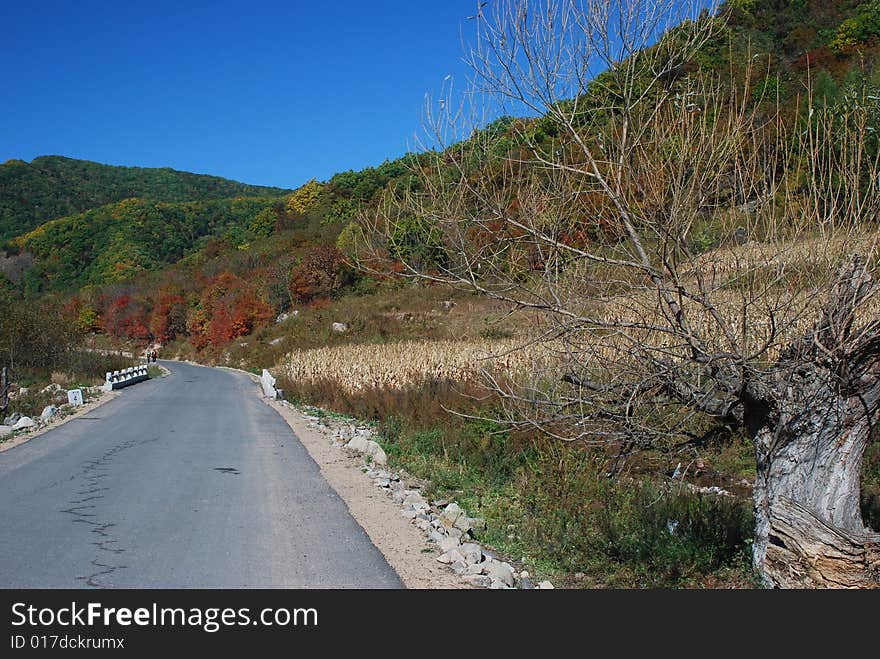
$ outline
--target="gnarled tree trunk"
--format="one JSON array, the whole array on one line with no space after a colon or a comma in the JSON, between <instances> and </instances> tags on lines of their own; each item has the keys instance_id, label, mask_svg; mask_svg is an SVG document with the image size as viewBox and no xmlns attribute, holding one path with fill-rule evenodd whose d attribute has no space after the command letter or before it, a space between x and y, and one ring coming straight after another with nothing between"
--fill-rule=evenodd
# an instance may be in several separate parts
<instances>
[{"instance_id":1,"label":"gnarled tree trunk","mask_svg":"<svg viewBox=\"0 0 880 659\"><path fill-rule=\"evenodd\" d=\"M812 399L798 396L798 410L774 432L766 425L757 435L757 477L754 491L756 516L755 563L767 584L780 587L880 587L880 536L864 526L860 510L860 476L863 454L870 438L870 428L859 401L840 397L826 391Z\"/></svg>"},{"instance_id":2,"label":"gnarled tree trunk","mask_svg":"<svg viewBox=\"0 0 880 659\"><path fill-rule=\"evenodd\" d=\"M869 275L856 258L841 277L817 327L798 345L791 346L767 379L747 387L746 421L755 434L757 469L754 497L756 517L754 564L767 585L778 587L880 587L880 535L864 525L860 509L860 482L862 459L880 412L880 325L874 321L855 334L851 328L854 308L872 288Z\"/></svg>"}]
</instances>

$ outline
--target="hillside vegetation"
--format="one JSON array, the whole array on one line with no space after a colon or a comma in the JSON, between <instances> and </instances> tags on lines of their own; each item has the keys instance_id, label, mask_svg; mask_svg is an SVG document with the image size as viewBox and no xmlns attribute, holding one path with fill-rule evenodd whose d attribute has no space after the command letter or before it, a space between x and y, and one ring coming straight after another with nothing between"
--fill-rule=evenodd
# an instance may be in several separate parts
<instances>
[{"instance_id":1,"label":"hillside vegetation","mask_svg":"<svg viewBox=\"0 0 880 659\"><path fill-rule=\"evenodd\" d=\"M0 242L25 233L47 221L134 197L166 202L177 202L228 198L238 196L267 196L283 194L283 189L244 184L214 176L196 174L165 168L149 168L114 166L59 156L43 156L33 159L30 163L19 160L10 160L0 165Z\"/></svg>"},{"instance_id":2,"label":"hillside vegetation","mask_svg":"<svg viewBox=\"0 0 880 659\"><path fill-rule=\"evenodd\" d=\"M210 237L223 237L236 246L242 245L260 230L253 223L263 221L273 225L282 209L282 203L277 198L254 198L239 197L232 199L171 203L140 199L130 199L45 223L11 243L15 249L33 254L37 259L35 269L29 273L32 280L45 288L70 290L89 285L103 285L131 279L139 273L173 264L204 245Z\"/></svg>"}]
</instances>

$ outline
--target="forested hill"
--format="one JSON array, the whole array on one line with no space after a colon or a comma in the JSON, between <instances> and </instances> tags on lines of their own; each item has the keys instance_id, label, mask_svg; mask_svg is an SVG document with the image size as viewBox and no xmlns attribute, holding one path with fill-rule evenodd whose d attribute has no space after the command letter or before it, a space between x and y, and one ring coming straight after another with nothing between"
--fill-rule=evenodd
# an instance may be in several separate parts
<instances>
[{"instance_id":1,"label":"forested hill","mask_svg":"<svg viewBox=\"0 0 880 659\"><path fill-rule=\"evenodd\" d=\"M178 171L168 168L147 168L115 166L57 156L41 156L28 163L20 160L10 160L0 165L0 242L25 233L47 221L134 197L166 202L213 200L240 196L253 197L285 194L286 190L245 184L213 176Z\"/></svg>"}]
</instances>

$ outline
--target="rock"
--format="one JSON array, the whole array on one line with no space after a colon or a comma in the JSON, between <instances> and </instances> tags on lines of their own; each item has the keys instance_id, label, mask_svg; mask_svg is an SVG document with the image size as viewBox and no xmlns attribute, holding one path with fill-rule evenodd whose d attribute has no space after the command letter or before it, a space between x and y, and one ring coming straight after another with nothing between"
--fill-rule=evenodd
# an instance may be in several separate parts
<instances>
[{"instance_id":1,"label":"rock","mask_svg":"<svg viewBox=\"0 0 880 659\"><path fill-rule=\"evenodd\" d=\"M511 589L512 587L501 581L497 580L492 580L490 588L493 589Z\"/></svg>"},{"instance_id":2,"label":"rock","mask_svg":"<svg viewBox=\"0 0 880 659\"><path fill-rule=\"evenodd\" d=\"M483 588L489 588L492 584L492 580L488 576L478 575L470 575L463 578L466 582L473 586Z\"/></svg>"},{"instance_id":3,"label":"rock","mask_svg":"<svg viewBox=\"0 0 880 659\"><path fill-rule=\"evenodd\" d=\"M538 589L554 589L554 588L553 584L549 581L544 581L540 582L537 586Z\"/></svg>"},{"instance_id":4,"label":"rock","mask_svg":"<svg viewBox=\"0 0 880 659\"><path fill-rule=\"evenodd\" d=\"M415 522L416 527L420 529L421 531L426 532L430 529L430 525L426 520L417 519Z\"/></svg>"},{"instance_id":5,"label":"rock","mask_svg":"<svg viewBox=\"0 0 880 659\"><path fill-rule=\"evenodd\" d=\"M285 321L289 318L290 318L290 313L285 312L280 314L279 314L276 319L276 324L281 323Z\"/></svg>"},{"instance_id":6,"label":"rock","mask_svg":"<svg viewBox=\"0 0 880 659\"><path fill-rule=\"evenodd\" d=\"M361 436L357 435L350 440L346 446L350 449L359 453L366 453L368 449L368 440Z\"/></svg>"},{"instance_id":7,"label":"rock","mask_svg":"<svg viewBox=\"0 0 880 659\"><path fill-rule=\"evenodd\" d=\"M515 585L514 576L514 570L508 564L495 561L491 561L485 567L485 573L492 579L493 583L497 581L502 583L506 586L511 588Z\"/></svg>"},{"instance_id":8,"label":"rock","mask_svg":"<svg viewBox=\"0 0 880 659\"><path fill-rule=\"evenodd\" d=\"M447 534L449 537L453 537L457 539L460 541L463 536L463 533L459 530L455 528L452 528L447 530Z\"/></svg>"},{"instance_id":9,"label":"rock","mask_svg":"<svg viewBox=\"0 0 880 659\"><path fill-rule=\"evenodd\" d=\"M467 574L478 575L483 573L483 564L469 564L467 570Z\"/></svg>"},{"instance_id":10,"label":"rock","mask_svg":"<svg viewBox=\"0 0 880 659\"><path fill-rule=\"evenodd\" d=\"M479 532L484 532L486 529L486 521L482 518L469 518L472 530Z\"/></svg>"},{"instance_id":11,"label":"rock","mask_svg":"<svg viewBox=\"0 0 880 659\"><path fill-rule=\"evenodd\" d=\"M269 342L270 345L277 345L283 341L287 337L279 337L270 341Z\"/></svg>"},{"instance_id":12,"label":"rock","mask_svg":"<svg viewBox=\"0 0 880 659\"><path fill-rule=\"evenodd\" d=\"M488 549L484 548L483 549L483 553L484 557L488 560L495 561L499 560L496 554Z\"/></svg>"},{"instance_id":13,"label":"rock","mask_svg":"<svg viewBox=\"0 0 880 659\"><path fill-rule=\"evenodd\" d=\"M456 561L449 565L451 568L457 575L462 576L466 574L467 569L467 565L462 561Z\"/></svg>"},{"instance_id":14,"label":"rock","mask_svg":"<svg viewBox=\"0 0 880 659\"><path fill-rule=\"evenodd\" d=\"M41 422L46 423L54 417L57 412L57 408L53 405L49 405L43 408L40 418Z\"/></svg>"},{"instance_id":15,"label":"rock","mask_svg":"<svg viewBox=\"0 0 880 659\"><path fill-rule=\"evenodd\" d=\"M473 527L470 518L463 514L458 517L454 523L454 527L459 530L463 533L469 532Z\"/></svg>"},{"instance_id":16,"label":"rock","mask_svg":"<svg viewBox=\"0 0 880 659\"><path fill-rule=\"evenodd\" d=\"M464 564L463 558L458 550L453 548L445 552L435 559L439 562L450 565L456 563L460 563Z\"/></svg>"},{"instance_id":17,"label":"rock","mask_svg":"<svg viewBox=\"0 0 880 659\"><path fill-rule=\"evenodd\" d=\"M6 425L13 426L21 419L21 415L17 412L5 417L4 424Z\"/></svg>"},{"instance_id":18,"label":"rock","mask_svg":"<svg viewBox=\"0 0 880 659\"><path fill-rule=\"evenodd\" d=\"M8 425L0 425L0 437L4 437L7 435L11 434L13 431L12 427Z\"/></svg>"},{"instance_id":19,"label":"rock","mask_svg":"<svg viewBox=\"0 0 880 659\"><path fill-rule=\"evenodd\" d=\"M402 514L400 515L407 519L411 520L415 519L416 514L415 511L409 510L403 510L399 512Z\"/></svg>"},{"instance_id":20,"label":"rock","mask_svg":"<svg viewBox=\"0 0 880 659\"><path fill-rule=\"evenodd\" d=\"M446 536L434 529L429 535L428 540L439 544L442 541L446 539Z\"/></svg>"},{"instance_id":21,"label":"rock","mask_svg":"<svg viewBox=\"0 0 880 659\"><path fill-rule=\"evenodd\" d=\"M461 546L460 551L464 557L466 563L470 565L474 564L478 564L483 560L482 548L477 543L466 543Z\"/></svg>"},{"instance_id":22,"label":"rock","mask_svg":"<svg viewBox=\"0 0 880 659\"><path fill-rule=\"evenodd\" d=\"M386 478L379 478L375 480L375 486L385 489L390 489L390 480Z\"/></svg>"},{"instance_id":23,"label":"rock","mask_svg":"<svg viewBox=\"0 0 880 659\"><path fill-rule=\"evenodd\" d=\"M47 394L47 393L51 394L61 390L61 386L55 383L51 383L42 389L41 393Z\"/></svg>"},{"instance_id":24,"label":"rock","mask_svg":"<svg viewBox=\"0 0 880 659\"><path fill-rule=\"evenodd\" d=\"M334 322L332 325L332 331L339 333L343 333L347 331L347 325L343 323L339 322Z\"/></svg>"},{"instance_id":25,"label":"rock","mask_svg":"<svg viewBox=\"0 0 880 659\"><path fill-rule=\"evenodd\" d=\"M530 579L526 577L521 579L519 586L522 589L535 589L535 585L533 583Z\"/></svg>"},{"instance_id":26,"label":"rock","mask_svg":"<svg viewBox=\"0 0 880 659\"><path fill-rule=\"evenodd\" d=\"M24 416L19 418L17 422L12 425L12 429L15 431L33 427L37 424L30 417Z\"/></svg>"},{"instance_id":27,"label":"rock","mask_svg":"<svg viewBox=\"0 0 880 659\"><path fill-rule=\"evenodd\" d=\"M419 493L411 492L407 494L403 501L404 505L414 506L417 504L427 504Z\"/></svg>"},{"instance_id":28,"label":"rock","mask_svg":"<svg viewBox=\"0 0 880 659\"><path fill-rule=\"evenodd\" d=\"M370 456L373 464L381 465L383 466L387 464L387 456L384 451L378 443L369 439L359 431L348 443L346 447L359 453L365 454Z\"/></svg>"},{"instance_id":29,"label":"rock","mask_svg":"<svg viewBox=\"0 0 880 659\"><path fill-rule=\"evenodd\" d=\"M521 571L519 575L521 579L528 579L530 576L529 572L527 571Z\"/></svg>"},{"instance_id":30,"label":"rock","mask_svg":"<svg viewBox=\"0 0 880 659\"><path fill-rule=\"evenodd\" d=\"M450 300L446 300L441 302L441 305L444 310L450 310L457 306L455 302Z\"/></svg>"},{"instance_id":31,"label":"rock","mask_svg":"<svg viewBox=\"0 0 880 659\"><path fill-rule=\"evenodd\" d=\"M450 551L454 549L458 549L460 545L459 539L446 536L445 535L438 543L441 552L445 553Z\"/></svg>"},{"instance_id":32,"label":"rock","mask_svg":"<svg viewBox=\"0 0 880 659\"><path fill-rule=\"evenodd\" d=\"M397 504L402 504L404 500L405 496L402 490L395 490L392 494L392 501Z\"/></svg>"},{"instance_id":33,"label":"rock","mask_svg":"<svg viewBox=\"0 0 880 659\"><path fill-rule=\"evenodd\" d=\"M431 503L434 507L439 509L444 507L448 505L450 503L446 500L442 499L438 500L435 500Z\"/></svg>"},{"instance_id":34,"label":"rock","mask_svg":"<svg viewBox=\"0 0 880 659\"><path fill-rule=\"evenodd\" d=\"M463 513L462 509L457 505L459 504L452 502L454 503L449 504L440 515L440 518L444 525L449 528L454 527L457 520Z\"/></svg>"},{"instance_id":35,"label":"rock","mask_svg":"<svg viewBox=\"0 0 880 659\"><path fill-rule=\"evenodd\" d=\"M369 439L373 437L373 432L367 428L362 428L357 430L353 433L365 439Z\"/></svg>"},{"instance_id":36,"label":"rock","mask_svg":"<svg viewBox=\"0 0 880 659\"><path fill-rule=\"evenodd\" d=\"M387 464L387 456L383 449L376 442L370 441L370 450L369 454L372 458L373 463L381 465Z\"/></svg>"}]
</instances>

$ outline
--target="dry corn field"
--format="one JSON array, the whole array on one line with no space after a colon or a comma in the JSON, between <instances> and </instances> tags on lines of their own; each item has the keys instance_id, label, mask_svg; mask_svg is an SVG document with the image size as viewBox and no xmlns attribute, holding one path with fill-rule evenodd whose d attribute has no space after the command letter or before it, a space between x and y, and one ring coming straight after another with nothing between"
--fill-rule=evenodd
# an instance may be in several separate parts
<instances>
[{"instance_id":1,"label":"dry corn field","mask_svg":"<svg viewBox=\"0 0 880 659\"><path fill-rule=\"evenodd\" d=\"M698 272L705 277L716 277L772 267L782 272L787 268L792 269L809 266L832 270L851 253L857 252L869 259L876 259L880 242L880 232L867 232L839 233L825 237L809 236L794 240L775 243L750 242L745 245L731 244L702 254L694 260L694 267L690 269L690 275Z\"/></svg>"},{"instance_id":2,"label":"dry corn field","mask_svg":"<svg viewBox=\"0 0 880 659\"><path fill-rule=\"evenodd\" d=\"M683 296L676 299L686 314L694 333L721 352L743 352L751 355L766 347L761 360L775 360L783 346L804 335L818 318L827 293L827 283L852 252L862 255L870 262L877 262L880 233L872 233L826 239L814 238L778 245L754 243L743 246L730 246L702 255L691 269L683 271L683 282L693 292L706 291L708 303ZM606 301L599 309L597 321L608 326L636 323L647 326L669 327L672 323L662 316L666 305L661 303L656 289L646 287ZM626 329L625 333L612 330L594 350L596 355L613 359L637 341L659 348L672 347L682 344L682 338L659 330ZM860 305L856 326L880 317L880 297L876 292ZM729 331L729 337L716 318L721 318ZM703 278L702 287L696 284L697 275Z\"/></svg>"},{"instance_id":3,"label":"dry corn field","mask_svg":"<svg viewBox=\"0 0 880 659\"><path fill-rule=\"evenodd\" d=\"M563 343L557 340L528 345L524 336L517 340L424 341L383 344L355 344L290 352L277 367L279 373L301 383L331 379L348 392L380 387L400 388L433 378L462 382L479 380L483 371L531 380L546 377L558 379L558 368L573 359L583 365L637 363L639 351L632 348L638 343L670 356L681 353L684 341L680 334L664 331L672 322L663 317L664 308L655 289L647 287L590 306L599 326L585 323ZM712 304L684 297L678 299L694 332L718 352L740 352L757 356L762 362L776 359L782 347L805 333L817 319L825 299L813 293L828 281L847 254L857 251L875 262L877 258L878 232L854 238L825 240L811 239L784 245L784 249L763 244L727 247L702 256L684 278L693 289L699 271ZM862 305L857 323L880 317L880 296L874 295ZM727 327L723 327L712 314L714 309ZM653 328L623 327L634 323Z\"/></svg>"},{"instance_id":4,"label":"dry corn field","mask_svg":"<svg viewBox=\"0 0 880 659\"><path fill-rule=\"evenodd\" d=\"M430 379L447 379L461 382L477 379L483 368L501 369L509 373L520 369L527 363L528 351L511 350L519 345L513 341L412 341L384 344L358 344L319 348L288 353L277 367L277 372L295 381L305 383L322 380L332 380L349 393L371 388L400 388ZM496 355L491 361L487 360L488 355Z\"/></svg>"}]
</instances>

